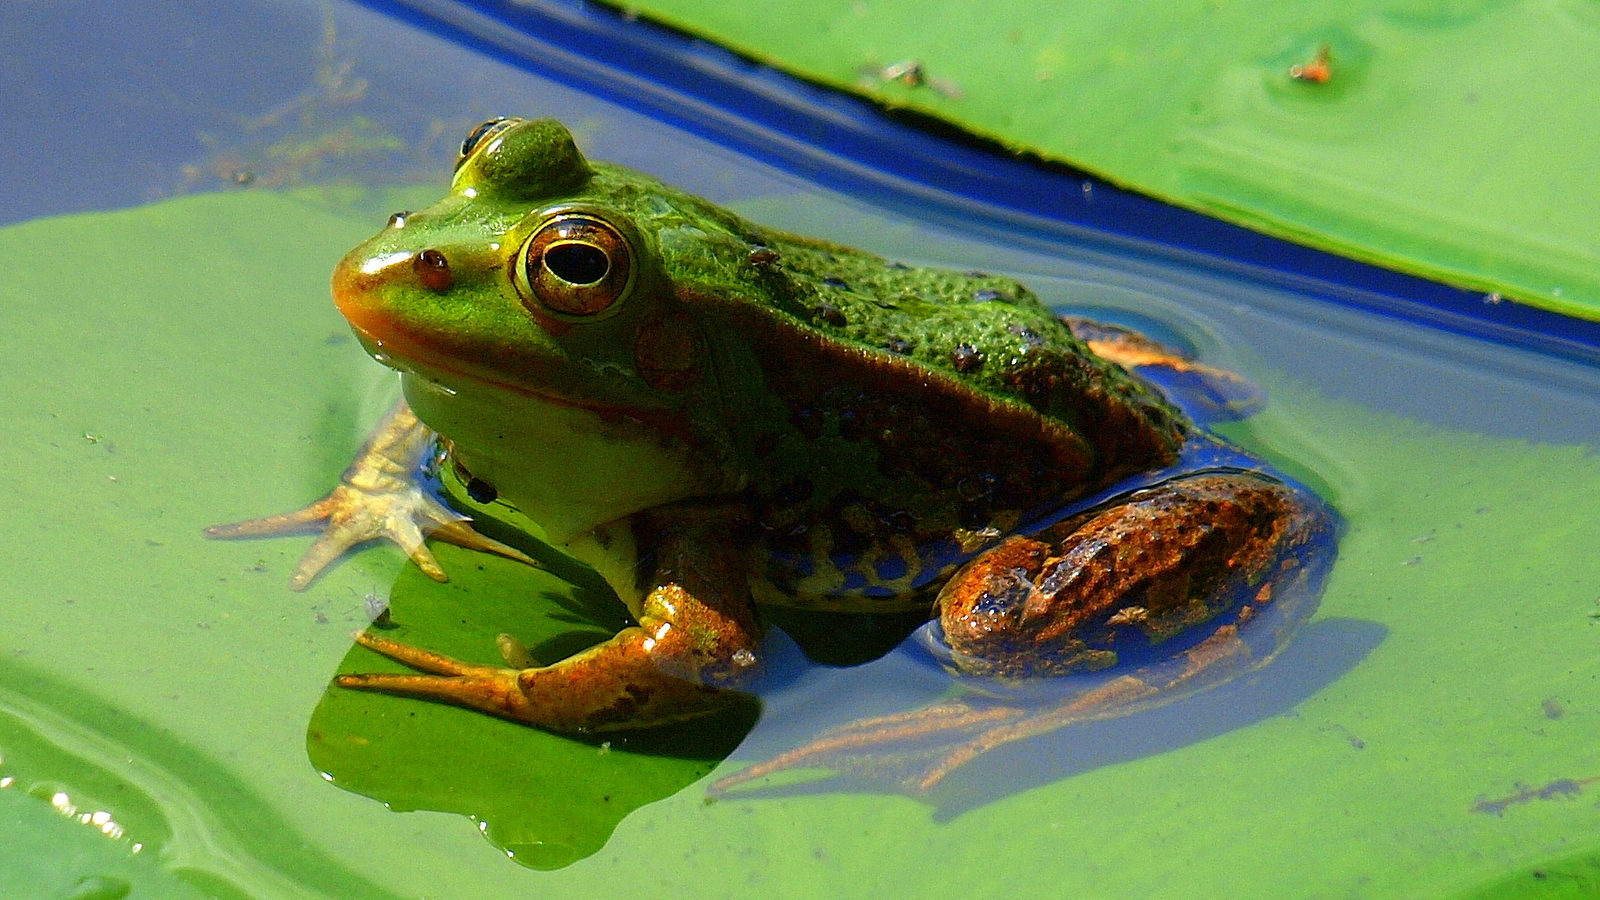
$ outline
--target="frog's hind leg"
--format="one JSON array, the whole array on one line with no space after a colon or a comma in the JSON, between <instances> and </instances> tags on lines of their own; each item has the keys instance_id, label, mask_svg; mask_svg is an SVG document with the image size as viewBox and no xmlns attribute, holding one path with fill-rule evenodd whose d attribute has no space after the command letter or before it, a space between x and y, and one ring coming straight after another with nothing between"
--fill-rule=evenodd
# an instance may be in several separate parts
<instances>
[{"instance_id":1,"label":"frog's hind leg","mask_svg":"<svg viewBox=\"0 0 1600 900\"><path fill-rule=\"evenodd\" d=\"M997 747L1078 724L1126 716L1179 699L1266 664L1273 654L1253 654L1233 626L1222 627L1204 642L1162 663L1118 676L1091 689L1069 694L1048 706L974 693L906 712L858 720L827 731L801 747L749 767L717 782L712 790L719 793L778 772L812 768L832 768L890 781L912 794L924 794L957 769Z\"/></svg>"},{"instance_id":2,"label":"frog's hind leg","mask_svg":"<svg viewBox=\"0 0 1600 900\"><path fill-rule=\"evenodd\" d=\"M1204 423L1239 420L1253 415L1265 405L1265 394L1258 386L1236 373L1200 362L1184 351L1168 346L1134 330L1081 317L1063 316L1061 320L1095 355L1116 363L1158 387L1197 421Z\"/></svg>"},{"instance_id":3,"label":"frog's hind leg","mask_svg":"<svg viewBox=\"0 0 1600 900\"><path fill-rule=\"evenodd\" d=\"M1266 475L1229 471L1186 476L1136 492L1029 537L1013 537L967 564L940 592L939 616L955 665L967 674L1012 678L1094 671L1132 662L1139 656L1166 657L1180 651L1184 640L1204 633L1200 626L1246 622L1274 599L1271 587L1278 569L1296 569L1331 527L1325 509L1314 499Z\"/></svg>"},{"instance_id":4,"label":"frog's hind leg","mask_svg":"<svg viewBox=\"0 0 1600 900\"><path fill-rule=\"evenodd\" d=\"M903 788L924 793L957 768L995 747L1075 724L1120 717L1171 702L1267 664L1315 606L1317 583L1331 558L1333 520L1316 500L1268 478L1248 473L1213 473L1182 478L1135 494L1030 537L1014 537L970 563L940 592L940 620L953 665L966 673L1005 680L1093 671L1121 664L1125 669L1092 687L1045 700L1000 699L975 692L919 710L851 723L779 758L752 767L716 785L720 790L789 768L828 767L872 775L895 771Z\"/></svg>"}]
</instances>

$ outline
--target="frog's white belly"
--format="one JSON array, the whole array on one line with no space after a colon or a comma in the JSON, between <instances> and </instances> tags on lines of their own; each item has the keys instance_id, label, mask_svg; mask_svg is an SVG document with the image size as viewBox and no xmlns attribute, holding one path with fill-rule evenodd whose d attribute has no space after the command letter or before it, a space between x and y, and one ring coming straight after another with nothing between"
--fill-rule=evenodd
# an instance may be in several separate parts
<instances>
[{"instance_id":1,"label":"frog's white belly","mask_svg":"<svg viewBox=\"0 0 1600 900\"><path fill-rule=\"evenodd\" d=\"M474 477L493 485L499 496L544 528L547 543L565 545L600 526L656 506L712 492L717 488L698 474L704 467L684 442L670 439L641 422L544 401L532 395L502 389L448 374L412 369L402 379L407 399L420 420L451 442L453 454Z\"/></svg>"}]
</instances>

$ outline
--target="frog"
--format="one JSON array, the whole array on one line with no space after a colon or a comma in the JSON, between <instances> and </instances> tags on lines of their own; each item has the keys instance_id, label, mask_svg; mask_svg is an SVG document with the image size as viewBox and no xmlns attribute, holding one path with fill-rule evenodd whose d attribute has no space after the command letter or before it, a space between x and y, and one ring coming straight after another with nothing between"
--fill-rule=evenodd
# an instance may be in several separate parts
<instances>
[{"instance_id":1,"label":"frog","mask_svg":"<svg viewBox=\"0 0 1600 900\"><path fill-rule=\"evenodd\" d=\"M331 295L365 351L399 373L403 395L328 495L304 510L208 529L210 537L235 538L321 530L290 579L299 590L353 546L390 539L433 579L447 577L425 543L431 537L532 564L525 552L484 535L427 482L438 471L477 501L505 503L539 526L542 542L593 568L626 604L633 623L586 651L541 665L510 635L501 636L497 663L466 662L365 630L355 640L410 671L340 674L338 686L451 704L554 732L580 734L650 728L709 715L741 697L763 669L764 609L781 606L832 614L923 611L952 675L1006 683L1104 671L1125 673L1052 709L994 711L958 702L869 723L777 763L797 765L848 744L862 751L912 730L964 734L932 770L929 784L989 747L1074 721L1131 713L1265 664L1292 627L1272 626L1265 644L1242 637L1297 584L1325 569L1334 514L1314 493L1208 434L1146 375L1159 370L1224 385L1240 381L1127 328L1058 315L1022 282L1004 275L914 266L838 244L768 228L638 171L587 158L557 120L498 118L474 128L461 144L448 195L422 210L401 212L336 265Z\"/></svg>"}]
</instances>

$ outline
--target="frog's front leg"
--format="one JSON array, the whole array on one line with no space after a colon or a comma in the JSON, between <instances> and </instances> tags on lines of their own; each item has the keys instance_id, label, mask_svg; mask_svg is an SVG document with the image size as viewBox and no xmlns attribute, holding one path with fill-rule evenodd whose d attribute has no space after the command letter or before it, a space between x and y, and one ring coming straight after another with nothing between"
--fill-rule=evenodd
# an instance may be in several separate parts
<instances>
[{"instance_id":1,"label":"frog's front leg","mask_svg":"<svg viewBox=\"0 0 1600 900\"><path fill-rule=\"evenodd\" d=\"M1188 476L1140 492L1027 537L1013 537L964 566L940 592L940 623L953 665L964 673L1006 679L1096 671L1123 663L1122 655L1143 655L1145 661L1127 664L1123 673L1085 690L1065 689L1055 703L1025 703L970 694L918 710L849 723L798 749L738 773L715 786L720 790L785 769L820 766L878 774L885 759L916 760L900 783L914 792L925 792L955 769L995 747L1075 724L1123 716L1161 705L1267 664L1316 603L1315 583L1331 558L1333 523L1329 512L1314 498L1256 473L1228 472Z\"/></svg>"},{"instance_id":2,"label":"frog's front leg","mask_svg":"<svg viewBox=\"0 0 1600 900\"><path fill-rule=\"evenodd\" d=\"M759 634L743 570L744 557L715 522L687 521L654 530L649 560L654 569L653 587L643 598L637 624L594 647L548 666L518 668L520 653L502 651L513 666L472 665L365 633L356 636L360 644L428 674L360 674L339 676L339 686L451 703L555 731L579 732L646 727L715 712L737 697L733 690L756 672Z\"/></svg>"},{"instance_id":3,"label":"frog's front leg","mask_svg":"<svg viewBox=\"0 0 1600 900\"><path fill-rule=\"evenodd\" d=\"M538 564L519 550L484 536L472 528L468 518L449 509L424 490L417 478L423 455L433 445L434 433L421 423L403 401L396 404L373 431L341 478L339 484L323 498L299 511L207 528L204 533L210 538L233 539L285 535L322 527L322 532L298 562L289 582L292 590L304 590L319 573L351 547L380 537L394 541L427 576L442 582L447 577L423 541L430 536L473 549L499 554L531 565Z\"/></svg>"}]
</instances>

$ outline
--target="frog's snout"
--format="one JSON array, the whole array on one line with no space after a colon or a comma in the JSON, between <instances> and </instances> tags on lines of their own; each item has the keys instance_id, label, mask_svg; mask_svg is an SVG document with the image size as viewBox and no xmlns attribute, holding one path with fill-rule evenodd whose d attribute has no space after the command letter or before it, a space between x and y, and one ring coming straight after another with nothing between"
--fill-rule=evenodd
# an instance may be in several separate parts
<instances>
[{"instance_id":1,"label":"frog's snout","mask_svg":"<svg viewBox=\"0 0 1600 900\"><path fill-rule=\"evenodd\" d=\"M374 279L370 273L363 272L363 259L352 253L341 260L332 273L331 282L331 293L336 307L342 315L359 329L358 321L369 317L370 297Z\"/></svg>"},{"instance_id":2,"label":"frog's snout","mask_svg":"<svg viewBox=\"0 0 1600 900\"><path fill-rule=\"evenodd\" d=\"M436 250L425 250L415 253L401 251L375 254L358 249L343 258L333 271L331 282L332 297L340 313L359 331L370 331L390 318L383 299L392 289L410 291L420 288L437 291L448 287L454 276L445 257Z\"/></svg>"}]
</instances>

